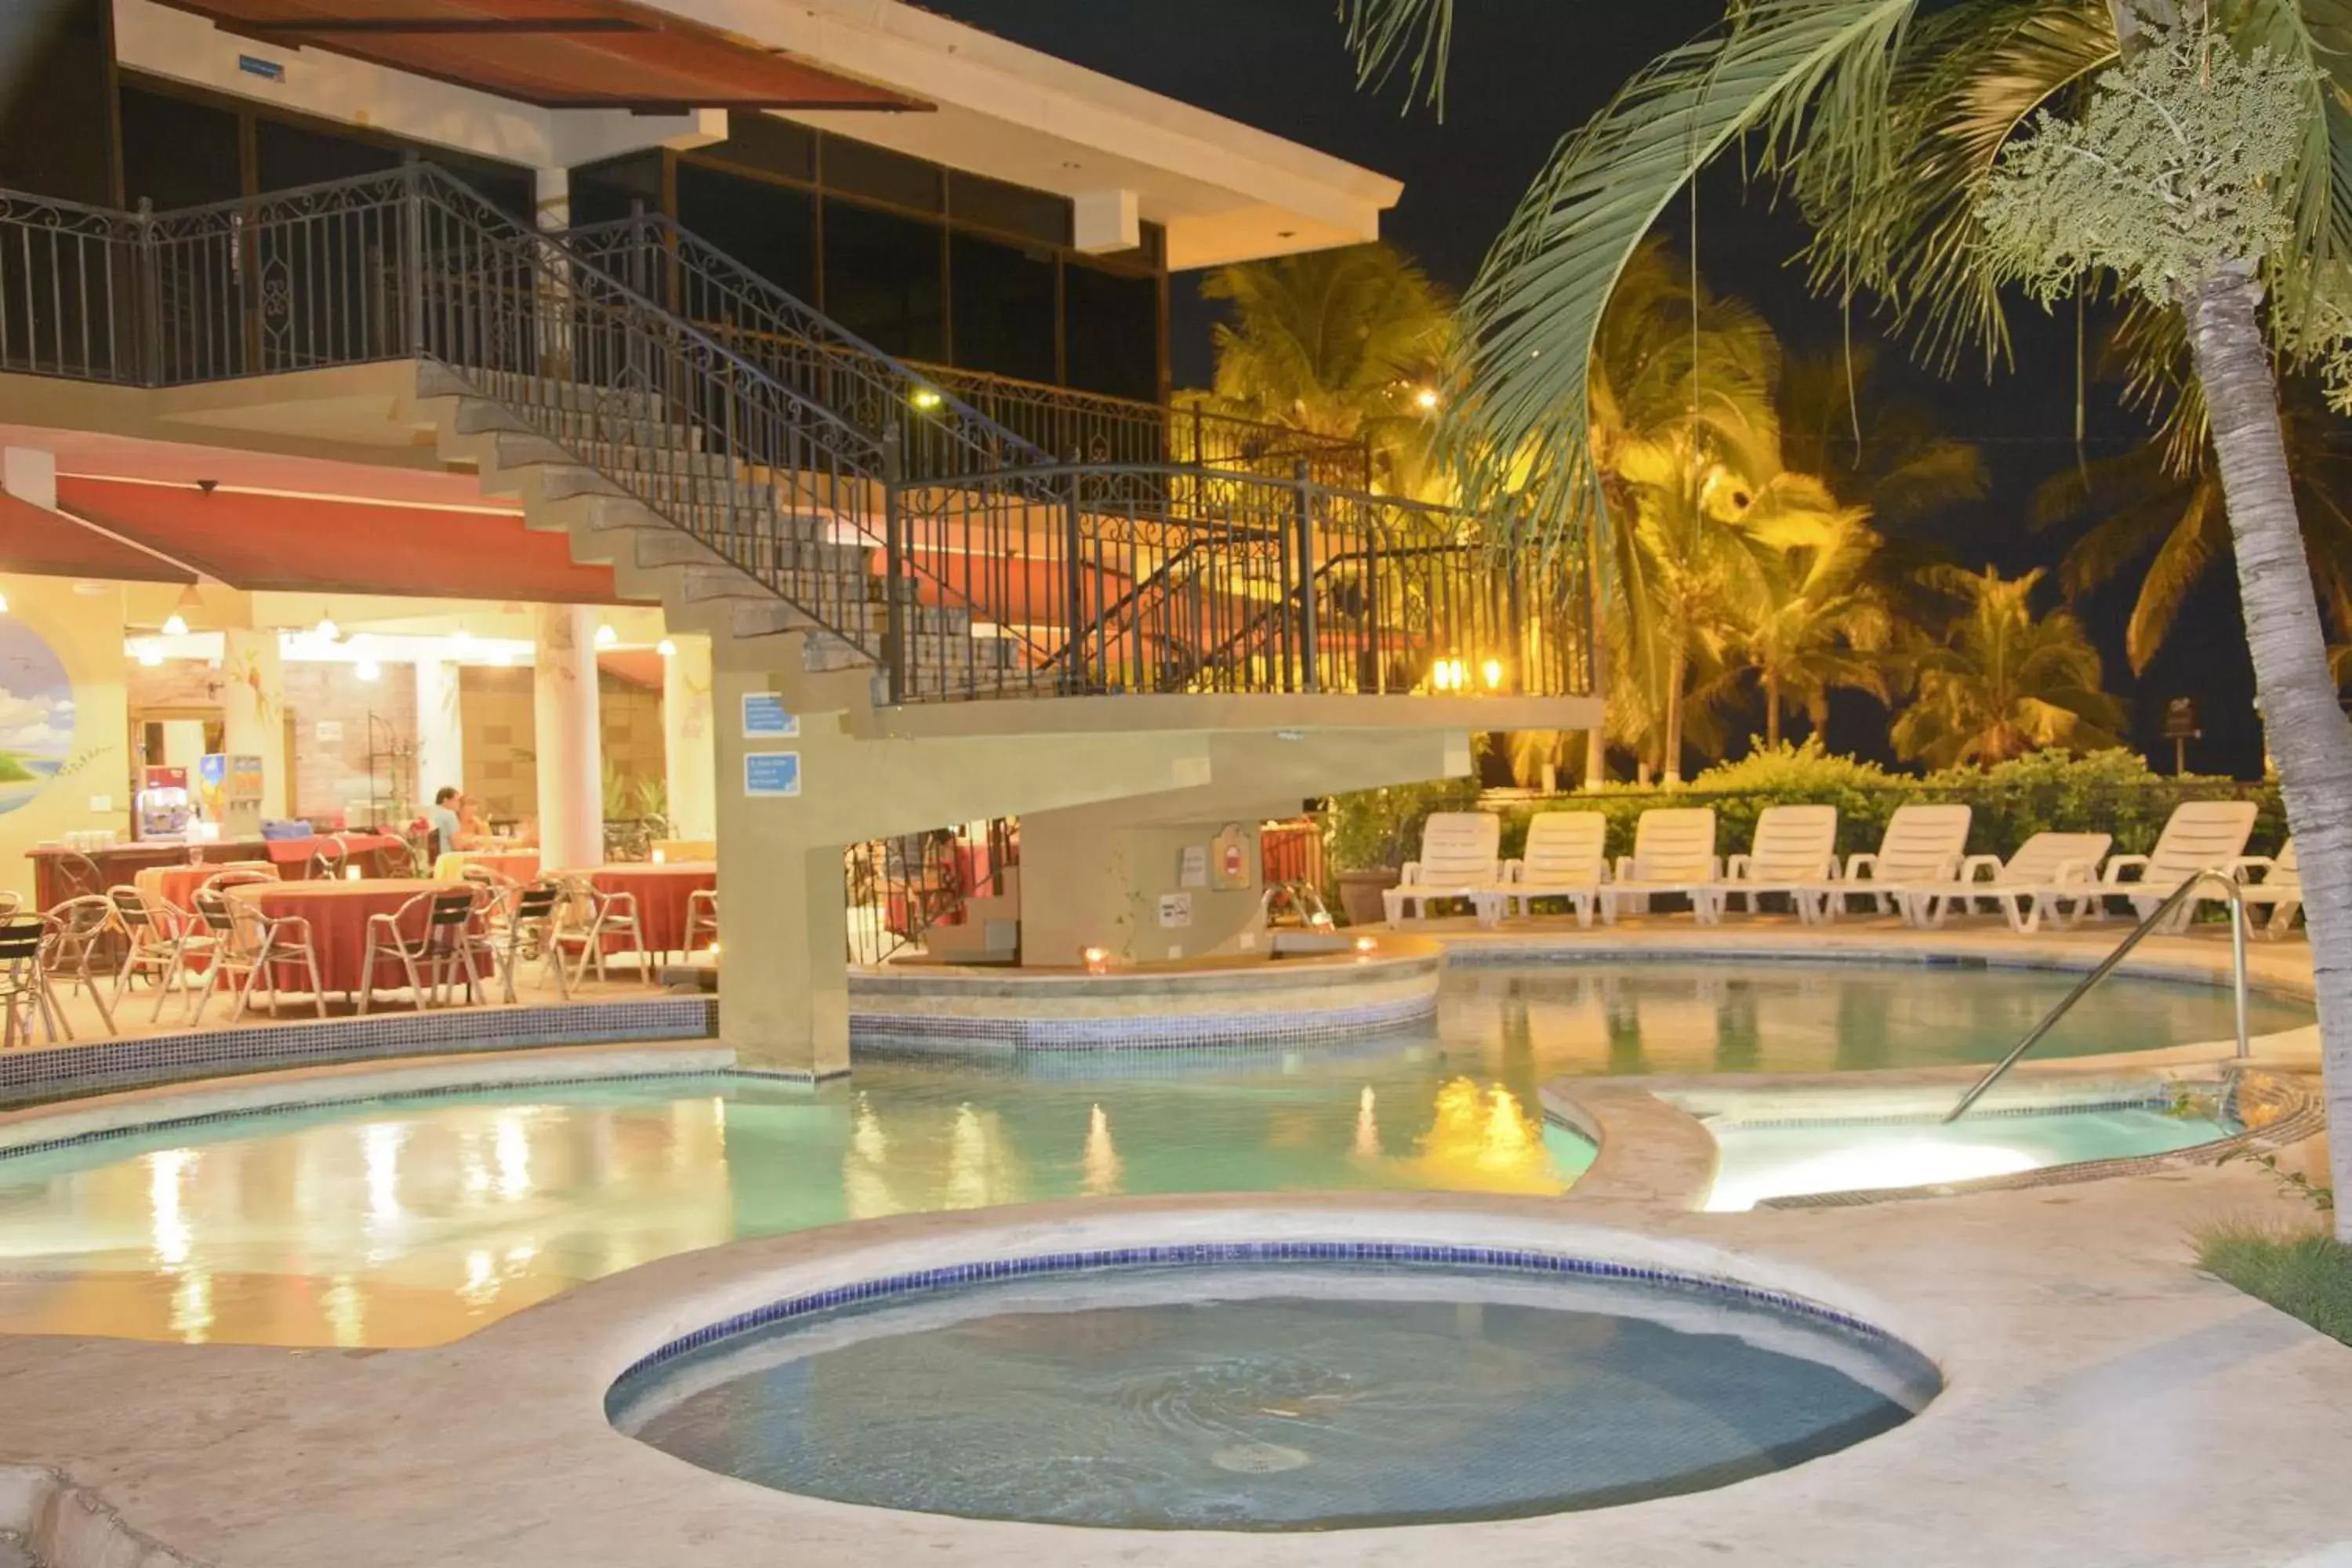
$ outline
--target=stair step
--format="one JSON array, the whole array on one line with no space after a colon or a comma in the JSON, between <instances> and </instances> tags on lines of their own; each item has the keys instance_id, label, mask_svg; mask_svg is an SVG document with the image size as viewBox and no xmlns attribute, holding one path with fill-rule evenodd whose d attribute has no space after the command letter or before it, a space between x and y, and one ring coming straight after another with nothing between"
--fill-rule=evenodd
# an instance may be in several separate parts
<instances>
[{"instance_id":1,"label":"stair step","mask_svg":"<svg viewBox=\"0 0 2352 1568\"><path fill-rule=\"evenodd\" d=\"M541 434L564 443L581 439L594 439L658 450L700 450L703 433L692 426L671 422L596 415L576 411L544 408L519 410L488 397L467 395L461 399L454 428L461 434L520 431Z\"/></svg>"},{"instance_id":2,"label":"stair step","mask_svg":"<svg viewBox=\"0 0 2352 1568\"><path fill-rule=\"evenodd\" d=\"M639 389L625 389L521 374L508 371L460 369L454 374L442 372L453 384L447 390L462 392L467 384L485 395L512 405L520 405L538 409L663 422L670 412L662 395Z\"/></svg>"}]
</instances>

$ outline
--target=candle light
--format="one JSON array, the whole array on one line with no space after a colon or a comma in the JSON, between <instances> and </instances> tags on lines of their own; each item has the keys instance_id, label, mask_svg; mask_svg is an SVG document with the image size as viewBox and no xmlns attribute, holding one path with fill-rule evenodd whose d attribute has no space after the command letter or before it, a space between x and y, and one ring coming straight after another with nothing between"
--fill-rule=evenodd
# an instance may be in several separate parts
<instances>
[{"instance_id":1,"label":"candle light","mask_svg":"<svg viewBox=\"0 0 2352 1568\"><path fill-rule=\"evenodd\" d=\"M1089 946L1082 951L1081 957L1085 971L1091 974L1101 974L1108 972L1108 955L1105 949L1096 946Z\"/></svg>"},{"instance_id":2,"label":"candle light","mask_svg":"<svg viewBox=\"0 0 2352 1568\"><path fill-rule=\"evenodd\" d=\"M359 866L354 865L346 867L344 874L347 880L355 881L361 880L362 874L362 869Z\"/></svg>"},{"instance_id":3,"label":"candle light","mask_svg":"<svg viewBox=\"0 0 2352 1568\"><path fill-rule=\"evenodd\" d=\"M656 847L651 853L652 863L657 865L666 864L666 850Z\"/></svg>"}]
</instances>

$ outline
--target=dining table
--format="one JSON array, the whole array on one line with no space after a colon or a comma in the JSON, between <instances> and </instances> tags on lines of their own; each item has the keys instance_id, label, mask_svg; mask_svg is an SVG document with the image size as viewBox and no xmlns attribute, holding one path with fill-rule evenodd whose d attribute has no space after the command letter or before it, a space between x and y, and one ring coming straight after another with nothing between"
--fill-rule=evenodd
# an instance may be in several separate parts
<instances>
[{"instance_id":1,"label":"dining table","mask_svg":"<svg viewBox=\"0 0 2352 1568\"><path fill-rule=\"evenodd\" d=\"M630 862L594 867L586 874L591 884L603 893L629 893L635 903L644 950L648 956L687 952L686 935L692 894L716 889L718 869L714 861L662 862ZM626 940L608 938L604 944L606 953L627 951Z\"/></svg>"},{"instance_id":2,"label":"dining table","mask_svg":"<svg viewBox=\"0 0 2352 1568\"><path fill-rule=\"evenodd\" d=\"M452 881L462 879L467 867L479 867L491 871L509 883L528 883L539 878L541 860L538 849L468 849L446 852L436 858L432 872L436 880Z\"/></svg>"},{"instance_id":3,"label":"dining table","mask_svg":"<svg viewBox=\"0 0 2352 1568\"><path fill-rule=\"evenodd\" d=\"M408 981L398 961L379 953L373 977L365 973L369 920L377 914L396 915L418 895L452 892L450 882L411 878L337 881L319 880L242 884L226 890L231 906L272 920L299 917L307 922L323 991L352 998L371 990L404 988ZM276 978L284 990L307 990L310 980L299 963L278 965ZM412 925L404 924L401 934L412 940L423 933L422 910Z\"/></svg>"},{"instance_id":4,"label":"dining table","mask_svg":"<svg viewBox=\"0 0 2352 1568\"><path fill-rule=\"evenodd\" d=\"M278 879L279 868L270 861L237 861L234 862L171 865L146 868L137 872L132 881L138 891L152 904L161 902L178 911L192 911L196 890L224 873L248 873Z\"/></svg>"}]
</instances>

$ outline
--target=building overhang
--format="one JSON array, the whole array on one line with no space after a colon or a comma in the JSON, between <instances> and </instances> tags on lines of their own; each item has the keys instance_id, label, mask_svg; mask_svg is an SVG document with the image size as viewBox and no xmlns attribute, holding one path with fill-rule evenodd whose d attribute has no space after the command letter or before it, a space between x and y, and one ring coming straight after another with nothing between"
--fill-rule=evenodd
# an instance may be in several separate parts
<instances>
[{"instance_id":1,"label":"building overhang","mask_svg":"<svg viewBox=\"0 0 2352 1568\"><path fill-rule=\"evenodd\" d=\"M870 111L923 109L919 100L824 68L666 9L626 0L165 0L164 4L207 18L225 30L282 47L320 49L549 110L623 110L647 114L680 114L701 109L793 109Z\"/></svg>"}]
</instances>

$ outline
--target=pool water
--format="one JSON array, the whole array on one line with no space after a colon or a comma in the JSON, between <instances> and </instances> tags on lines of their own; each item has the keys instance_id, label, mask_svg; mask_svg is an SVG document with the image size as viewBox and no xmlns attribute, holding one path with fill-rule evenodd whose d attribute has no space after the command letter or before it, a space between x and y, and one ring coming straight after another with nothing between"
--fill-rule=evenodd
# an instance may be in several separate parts
<instances>
[{"instance_id":1,"label":"pool water","mask_svg":"<svg viewBox=\"0 0 2352 1568\"><path fill-rule=\"evenodd\" d=\"M1006 1064L860 1051L853 1081L814 1091L741 1079L671 1079L509 1089L260 1114L0 1159L0 1330L287 1345L394 1346L441 1343L583 1282L692 1248L856 1218L1094 1194L1323 1189L1437 1189L1556 1194L1591 1162L1591 1146L1540 1120L1537 1085L1562 1073L1802 1071L1992 1060L2071 983L2063 974L1953 969L1635 964L1468 970L1446 976L1435 1022L1419 1031L1284 1050L1037 1053ZM2230 1029L2225 993L2133 980L2067 1021L2045 1047L2062 1055L2217 1038ZM2308 1022L2305 1010L2258 998L2254 1024L2266 1031Z\"/></svg>"},{"instance_id":2,"label":"pool water","mask_svg":"<svg viewBox=\"0 0 2352 1568\"><path fill-rule=\"evenodd\" d=\"M1137 1270L981 1286L823 1312L728 1339L655 1372L611 1402L620 1429L698 1467L772 1488L845 1502L982 1518L1138 1529L1308 1530L1502 1518L1604 1506L1713 1487L1786 1468L1898 1426L1934 1393L1933 1373L1916 1357L1809 1319L1685 1288L1411 1267L1290 1266Z\"/></svg>"},{"instance_id":3,"label":"pool water","mask_svg":"<svg viewBox=\"0 0 2352 1568\"><path fill-rule=\"evenodd\" d=\"M2217 1141L2241 1130L2234 1124L2205 1114L2179 1114L2152 1106L1968 1117L1957 1123L1825 1124L1797 1126L1710 1125L1718 1151L1717 1174L1706 1206L1711 1212L1742 1212L1769 1198L1811 1194L1932 1186L2013 1174L2062 1164L2161 1153Z\"/></svg>"}]
</instances>

